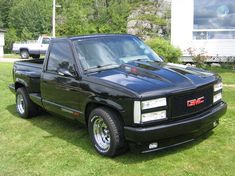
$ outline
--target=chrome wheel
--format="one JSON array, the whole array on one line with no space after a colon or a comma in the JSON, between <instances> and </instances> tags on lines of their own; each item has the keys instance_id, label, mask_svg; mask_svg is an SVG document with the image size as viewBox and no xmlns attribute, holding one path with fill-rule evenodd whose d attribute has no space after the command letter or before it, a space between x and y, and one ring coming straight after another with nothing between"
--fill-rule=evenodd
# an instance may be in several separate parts
<instances>
[{"instance_id":1,"label":"chrome wheel","mask_svg":"<svg viewBox=\"0 0 235 176\"><path fill-rule=\"evenodd\" d=\"M23 51L20 52L21 58L24 59L28 59L29 58L29 54L28 51L23 50Z\"/></svg>"},{"instance_id":2,"label":"chrome wheel","mask_svg":"<svg viewBox=\"0 0 235 176\"><path fill-rule=\"evenodd\" d=\"M95 140L98 145L102 150L107 151L109 150L110 146L110 132L107 125L106 124L102 118L98 116L94 116L92 119L94 120L93 125L93 132Z\"/></svg>"},{"instance_id":3,"label":"chrome wheel","mask_svg":"<svg viewBox=\"0 0 235 176\"><path fill-rule=\"evenodd\" d=\"M20 93L19 95L18 93L16 103L17 109L20 114L24 114L25 112L25 105L23 97Z\"/></svg>"}]
</instances>

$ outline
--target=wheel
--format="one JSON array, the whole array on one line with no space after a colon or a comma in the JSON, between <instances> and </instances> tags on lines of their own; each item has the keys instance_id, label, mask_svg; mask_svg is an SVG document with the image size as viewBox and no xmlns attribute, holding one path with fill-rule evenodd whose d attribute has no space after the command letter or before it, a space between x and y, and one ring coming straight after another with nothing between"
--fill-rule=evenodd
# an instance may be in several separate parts
<instances>
[{"instance_id":1,"label":"wheel","mask_svg":"<svg viewBox=\"0 0 235 176\"><path fill-rule=\"evenodd\" d=\"M33 57L31 58L38 59L40 58L40 54L35 54L31 56Z\"/></svg>"},{"instance_id":2,"label":"wheel","mask_svg":"<svg viewBox=\"0 0 235 176\"><path fill-rule=\"evenodd\" d=\"M37 105L36 105L31 101L27 92L25 88L21 87L23 88L18 88L16 92L16 109L20 117L28 119L29 118L31 118L37 115L38 114L38 110Z\"/></svg>"},{"instance_id":3,"label":"wheel","mask_svg":"<svg viewBox=\"0 0 235 176\"><path fill-rule=\"evenodd\" d=\"M29 52L28 51L24 49L25 50L21 50L20 53L20 55L22 59L28 59L29 57Z\"/></svg>"},{"instance_id":4,"label":"wheel","mask_svg":"<svg viewBox=\"0 0 235 176\"><path fill-rule=\"evenodd\" d=\"M109 157L115 156L121 153L122 152L125 145L125 141L123 133L123 127L118 119L117 114L109 109L100 107L93 110L90 114L88 124L89 134L93 145L98 153L104 156L111 156Z\"/></svg>"}]
</instances>

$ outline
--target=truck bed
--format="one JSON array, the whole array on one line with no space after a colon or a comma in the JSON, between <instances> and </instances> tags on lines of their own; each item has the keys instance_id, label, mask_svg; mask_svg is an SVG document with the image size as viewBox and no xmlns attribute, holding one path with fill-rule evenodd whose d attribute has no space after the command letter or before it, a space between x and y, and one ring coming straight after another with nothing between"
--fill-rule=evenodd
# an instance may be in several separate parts
<instances>
[{"instance_id":1,"label":"truck bed","mask_svg":"<svg viewBox=\"0 0 235 176\"><path fill-rule=\"evenodd\" d=\"M39 93L40 91L40 79L43 65L44 59L37 59L39 60L34 60L18 61L14 63L14 70L13 75L14 73L14 79L19 79L17 80L18 82L22 81L27 83L29 90L28 88L29 93Z\"/></svg>"},{"instance_id":2,"label":"truck bed","mask_svg":"<svg viewBox=\"0 0 235 176\"><path fill-rule=\"evenodd\" d=\"M42 68L44 60L45 59L30 59L32 60L27 60L19 61L15 62L15 64L25 66L33 67L38 68Z\"/></svg>"}]
</instances>

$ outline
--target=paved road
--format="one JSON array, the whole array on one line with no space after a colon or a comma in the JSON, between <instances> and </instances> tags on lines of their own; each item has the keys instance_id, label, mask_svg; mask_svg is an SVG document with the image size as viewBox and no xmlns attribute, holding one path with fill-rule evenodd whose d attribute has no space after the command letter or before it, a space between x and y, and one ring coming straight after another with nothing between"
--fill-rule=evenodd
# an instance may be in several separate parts
<instances>
[{"instance_id":1,"label":"paved road","mask_svg":"<svg viewBox=\"0 0 235 176\"><path fill-rule=\"evenodd\" d=\"M10 58L0 58L0 62L8 62L13 63L13 62L22 60L23 59Z\"/></svg>"}]
</instances>

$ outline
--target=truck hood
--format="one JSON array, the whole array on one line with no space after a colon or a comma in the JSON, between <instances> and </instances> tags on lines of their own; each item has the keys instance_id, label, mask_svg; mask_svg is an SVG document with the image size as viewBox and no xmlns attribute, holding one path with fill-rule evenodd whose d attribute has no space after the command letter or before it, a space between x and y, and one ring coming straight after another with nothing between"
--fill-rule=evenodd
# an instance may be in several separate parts
<instances>
[{"instance_id":1,"label":"truck hood","mask_svg":"<svg viewBox=\"0 0 235 176\"><path fill-rule=\"evenodd\" d=\"M192 67L188 67L184 65L177 64L153 62L141 62L134 62L127 64L123 65L118 68L106 70L98 72L92 74L92 78L93 77L104 80L108 84L109 82L123 86L128 89L135 92L142 97L157 96L179 92L184 90L195 89L201 86L215 82L218 78L218 76L210 72L200 69Z\"/></svg>"}]
</instances>

